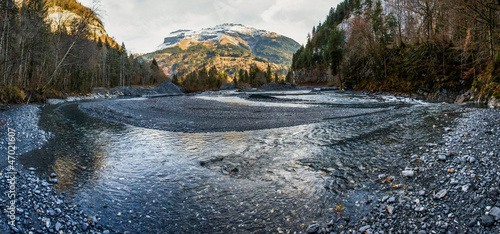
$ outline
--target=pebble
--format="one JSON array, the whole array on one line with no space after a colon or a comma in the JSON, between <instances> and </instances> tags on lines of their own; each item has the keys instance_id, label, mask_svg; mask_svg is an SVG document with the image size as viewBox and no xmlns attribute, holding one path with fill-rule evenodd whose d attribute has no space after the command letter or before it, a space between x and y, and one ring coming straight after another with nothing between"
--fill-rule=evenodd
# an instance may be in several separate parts
<instances>
[{"instance_id":1,"label":"pebble","mask_svg":"<svg viewBox=\"0 0 500 234\"><path fill-rule=\"evenodd\" d=\"M54 178L50 178L49 181L50 183L57 184L58 183L58 179Z\"/></svg>"},{"instance_id":2,"label":"pebble","mask_svg":"<svg viewBox=\"0 0 500 234\"><path fill-rule=\"evenodd\" d=\"M386 209L389 214L392 215L394 214L394 207L390 205L386 206Z\"/></svg>"},{"instance_id":3,"label":"pebble","mask_svg":"<svg viewBox=\"0 0 500 234\"><path fill-rule=\"evenodd\" d=\"M438 159L441 161L446 161L447 157L446 155L440 154L439 156L438 154Z\"/></svg>"},{"instance_id":4,"label":"pebble","mask_svg":"<svg viewBox=\"0 0 500 234\"><path fill-rule=\"evenodd\" d=\"M481 218L480 222L482 226L488 227L493 226L493 225L495 222L495 220L493 216L489 215L483 215Z\"/></svg>"},{"instance_id":5,"label":"pebble","mask_svg":"<svg viewBox=\"0 0 500 234\"><path fill-rule=\"evenodd\" d=\"M313 224L309 226L306 231L308 232L306 233L315 233L319 231L320 225L318 224Z\"/></svg>"},{"instance_id":6,"label":"pebble","mask_svg":"<svg viewBox=\"0 0 500 234\"><path fill-rule=\"evenodd\" d=\"M60 222L57 222L55 226L55 230L58 231L61 229L62 225Z\"/></svg>"},{"instance_id":7,"label":"pebble","mask_svg":"<svg viewBox=\"0 0 500 234\"><path fill-rule=\"evenodd\" d=\"M490 215L491 215L495 217L495 220L500 220L500 208L498 207L494 207L489 211Z\"/></svg>"},{"instance_id":8,"label":"pebble","mask_svg":"<svg viewBox=\"0 0 500 234\"><path fill-rule=\"evenodd\" d=\"M363 233L369 229L370 229L371 226L369 225L365 225L367 226L362 226L359 230L359 232Z\"/></svg>"},{"instance_id":9,"label":"pebble","mask_svg":"<svg viewBox=\"0 0 500 234\"><path fill-rule=\"evenodd\" d=\"M445 197L448 191L447 189L443 189L439 191L439 192L435 194L434 198L437 199L441 199Z\"/></svg>"},{"instance_id":10,"label":"pebble","mask_svg":"<svg viewBox=\"0 0 500 234\"><path fill-rule=\"evenodd\" d=\"M475 157L469 157L468 160L469 164L470 162L471 164L476 162L477 161Z\"/></svg>"},{"instance_id":11,"label":"pebble","mask_svg":"<svg viewBox=\"0 0 500 234\"><path fill-rule=\"evenodd\" d=\"M415 211L418 212L424 212L426 210L425 207L420 206L420 207L415 208Z\"/></svg>"},{"instance_id":12,"label":"pebble","mask_svg":"<svg viewBox=\"0 0 500 234\"><path fill-rule=\"evenodd\" d=\"M414 175L414 171L412 170L406 170L402 171L402 176L405 177L413 177Z\"/></svg>"},{"instance_id":13,"label":"pebble","mask_svg":"<svg viewBox=\"0 0 500 234\"><path fill-rule=\"evenodd\" d=\"M379 174L378 177L380 180L383 180L387 178L388 177L384 174Z\"/></svg>"},{"instance_id":14,"label":"pebble","mask_svg":"<svg viewBox=\"0 0 500 234\"><path fill-rule=\"evenodd\" d=\"M88 229L89 225L86 223L82 223L82 230L86 231Z\"/></svg>"}]
</instances>

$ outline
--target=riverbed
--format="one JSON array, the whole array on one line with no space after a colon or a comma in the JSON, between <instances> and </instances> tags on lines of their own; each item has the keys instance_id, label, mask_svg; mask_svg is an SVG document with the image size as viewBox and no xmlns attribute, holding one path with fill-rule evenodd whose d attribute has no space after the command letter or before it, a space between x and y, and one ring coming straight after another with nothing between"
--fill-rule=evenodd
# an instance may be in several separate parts
<instances>
[{"instance_id":1,"label":"riverbed","mask_svg":"<svg viewBox=\"0 0 500 234\"><path fill-rule=\"evenodd\" d=\"M81 103L66 103L42 107L39 124L41 130L51 134L46 144L21 155L18 161L26 168L35 168L37 177L48 180L52 172L57 175L58 183L53 186L60 193L66 194L65 199L79 206L86 214L111 232L152 233L179 233L304 232L313 223L326 223L334 218L348 216L351 223L358 223L375 208L377 204L364 201L382 199L387 193L379 189L380 175L400 175L417 155L428 154L432 147L443 144L443 135L456 125L456 119L461 115L463 107L459 105L432 103L389 96L378 96L331 92L310 93L306 92L262 93L267 98L252 98L247 96L228 94L193 97L186 96L145 99L106 100Z\"/></svg>"}]
</instances>

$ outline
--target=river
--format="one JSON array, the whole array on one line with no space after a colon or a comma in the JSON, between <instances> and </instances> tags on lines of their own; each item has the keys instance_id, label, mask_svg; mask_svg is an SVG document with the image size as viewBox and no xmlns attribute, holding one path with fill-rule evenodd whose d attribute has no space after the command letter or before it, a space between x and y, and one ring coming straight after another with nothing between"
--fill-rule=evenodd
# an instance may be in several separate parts
<instances>
[{"instance_id":1,"label":"river","mask_svg":"<svg viewBox=\"0 0 500 234\"><path fill-rule=\"evenodd\" d=\"M404 168L400 161L410 161L415 153L428 151L424 146L429 143L439 144L444 128L453 122L457 105L427 103L413 100L403 100L388 96L370 96L328 92L313 93L281 92L273 96L293 101L285 103L300 108L317 107L382 108L386 111L344 118L326 119L317 123L280 128L237 132L185 133L150 129L97 119L81 112L76 102L45 106L41 114L40 127L54 135L44 147L22 155L20 161L25 168L35 167L39 176L46 179L50 173L57 173L59 182L54 186L91 215L97 215L99 222L121 232L128 230L133 233L202 233L303 231L313 221L326 222L340 212L358 219L372 207L362 201L379 198L383 193L372 186L379 174L399 174ZM230 97L210 96L204 98L242 105L269 104L265 102L237 103L241 99Z\"/></svg>"}]
</instances>

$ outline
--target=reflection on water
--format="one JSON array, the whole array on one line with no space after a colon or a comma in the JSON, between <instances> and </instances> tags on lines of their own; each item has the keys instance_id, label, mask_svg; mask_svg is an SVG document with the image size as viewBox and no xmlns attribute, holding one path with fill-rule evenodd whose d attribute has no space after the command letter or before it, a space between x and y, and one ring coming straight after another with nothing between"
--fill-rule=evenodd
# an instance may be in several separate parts
<instances>
[{"instance_id":1,"label":"reflection on water","mask_svg":"<svg viewBox=\"0 0 500 234\"><path fill-rule=\"evenodd\" d=\"M280 98L300 99L325 106L336 105L387 107L388 111L368 115L325 121L321 123L266 130L239 132L201 133L177 133L142 128L99 120L84 114L78 110L76 103L45 107L41 121L41 126L56 135L45 148L23 155L21 161L27 167L36 167L45 179L52 172L58 173L58 189L69 194L91 214L97 214L103 224L111 225L116 231L151 232L218 232L265 231L274 232L281 230L304 231L304 226L315 220L320 220L335 212L334 207L342 202L347 194L351 194L371 181L379 173L393 173L403 167L397 164L400 158L406 157L422 144L438 141L443 127L433 128L453 120L450 114L456 107L451 105L384 103L361 96L348 96L336 93L314 95L288 95L280 94Z\"/></svg>"}]
</instances>

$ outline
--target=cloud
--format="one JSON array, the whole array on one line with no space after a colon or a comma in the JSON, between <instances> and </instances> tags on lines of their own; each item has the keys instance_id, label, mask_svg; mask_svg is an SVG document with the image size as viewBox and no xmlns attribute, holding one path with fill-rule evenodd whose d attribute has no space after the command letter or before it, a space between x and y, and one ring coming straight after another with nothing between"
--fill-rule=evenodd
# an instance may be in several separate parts
<instances>
[{"instance_id":1,"label":"cloud","mask_svg":"<svg viewBox=\"0 0 500 234\"><path fill-rule=\"evenodd\" d=\"M336 5L340 0L333 1L329 0L255 0L251 1L243 0L217 0L213 1L199 0L170 0L166 1L160 0L100 0L100 8L101 16L109 35L114 37L119 43L124 42L129 50L136 53L140 53L153 51L163 42L163 38L173 31L180 29L188 29L195 30L213 26L224 23L240 23L248 26L271 31L290 37L301 43L305 43L307 33L319 22L323 22L330 8ZM91 6L93 0L81 0L80 2L87 6Z\"/></svg>"}]
</instances>

